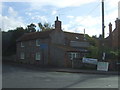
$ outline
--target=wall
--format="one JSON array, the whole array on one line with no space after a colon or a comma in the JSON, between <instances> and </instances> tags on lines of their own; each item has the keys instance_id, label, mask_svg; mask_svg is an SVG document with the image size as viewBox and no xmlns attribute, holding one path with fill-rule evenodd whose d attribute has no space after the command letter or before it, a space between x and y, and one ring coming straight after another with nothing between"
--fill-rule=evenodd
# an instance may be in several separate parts
<instances>
[{"instance_id":1,"label":"wall","mask_svg":"<svg viewBox=\"0 0 120 90\"><path fill-rule=\"evenodd\" d=\"M65 37L64 32L59 30L60 31L56 30L50 34L51 39L51 43L61 44L64 45L65 43Z\"/></svg>"},{"instance_id":2,"label":"wall","mask_svg":"<svg viewBox=\"0 0 120 90\"><path fill-rule=\"evenodd\" d=\"M17 43L17 57L18 61L23 63L38 64L43 64L44 62L45 65L48 64L48 48L42 49L41 50L40 46L36 46L36 40L32 40L23 42L24 43L24 47L22 47L20 46L20 42ZM41 54L41 60L39 61L35 60L35 56L36 52L40 52ZM44 43L48 44L49 40L50 39L40 39L40 44ZM25 59L21 60L23 59L20 59L20 52L24 52L25 54Z\"/></svg>"},{"instance_id":3,"label":"wall","mask_svg":"<svg viewBox=\"0 0 120 90\"><path fill-rule=\"evenodd\" d=\"M64 59L65 51L55 46L51 45L50 46L50 65L54 66L63 67L64 67Z\"/></svg>"}]
</instances>

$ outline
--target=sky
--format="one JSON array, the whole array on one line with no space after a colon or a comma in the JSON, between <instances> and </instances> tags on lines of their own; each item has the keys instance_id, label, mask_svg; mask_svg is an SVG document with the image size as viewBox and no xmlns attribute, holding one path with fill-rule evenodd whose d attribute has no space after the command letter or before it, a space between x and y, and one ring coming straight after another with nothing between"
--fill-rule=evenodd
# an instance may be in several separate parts
<instances>
[{"instance_id":1,"label":"sky","mask_svg":"<svg viewBox=\"0 0 120 90\"><path fill-rule=\"evenodd\" d=\"M1 1L0 2L0 28L4 31L6 31L14 29L17 27L21 27L26 28L29 24L33 23L38 27L35 29L39 30L38 25L39 22L44 23L46 22L51 24L52 25L53 25L55 20L56 20L56 16L58 16L59 20L62 21L62 30L65 31L77 33L84 33L84 29L85 29L85 33L91 36L94 35L100 36L98 35L102 33L102 18L101 1L103 0L23 0L25 1L17 0L3 0ZM108 26L110 22L113 24L113 30L115 27L115 21L117 17L118 19L118 4L119 0L104 0L105 8L104 6L105 22L105 36L106 38L109 34L109 28Z\"/></svg>"}]
</instances>

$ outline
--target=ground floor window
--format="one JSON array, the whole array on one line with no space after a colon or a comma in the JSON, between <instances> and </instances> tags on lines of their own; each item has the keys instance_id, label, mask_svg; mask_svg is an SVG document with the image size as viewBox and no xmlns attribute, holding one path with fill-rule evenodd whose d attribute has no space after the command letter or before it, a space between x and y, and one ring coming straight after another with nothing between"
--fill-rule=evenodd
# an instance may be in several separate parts
<instances>
[{"instance_id":1,"label":"ground floor window","mask_svg":"<svg viewBox=\"0 0 120 90\"><path fill-rule=\"evenodd\" d=\"M24 59L25 57L25 56L24 52L21 52L20 57L20 59Z\"/></svg>"},{"instance_id":2,"label":"ground floor window","mask_svg":"<svg viewBox=\"0 0 120 90\"><path fill-rule=\"evenodd\" d=\"M41 56L40 52L37 52L36 55L35 59L37 60L41 60Z\"/></svg>"},{"instance_id":3,"label":"ground floor window","mask_svg":"<svg viewBox=\"0 0 120 90\"><path fill-rule=\"evenodd\" d=\"M73 60L75 58L79 58L79 53L71 52L68 54L70 59Z\"/></svg>"}]
</instances>

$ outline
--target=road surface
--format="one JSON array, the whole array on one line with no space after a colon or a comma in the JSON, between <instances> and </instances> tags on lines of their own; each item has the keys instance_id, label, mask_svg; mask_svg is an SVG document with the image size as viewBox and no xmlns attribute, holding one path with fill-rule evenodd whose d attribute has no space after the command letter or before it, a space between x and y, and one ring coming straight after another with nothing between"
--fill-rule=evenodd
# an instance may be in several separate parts
<instances>
[{"instance_id":1,"label":"road surface","mask_svg":"<svg viewBox=\"0 0 120 90\"><path fill-rule=\"evenodd\" d=\"M106 75L90 74L72 73L61 72L49 71L37 70L23 67L19 66L10 65L8 64L4 64L3 66L2 83L3 88L118 88L118 76L116 75Z\"/></svg>"}]
</instances>

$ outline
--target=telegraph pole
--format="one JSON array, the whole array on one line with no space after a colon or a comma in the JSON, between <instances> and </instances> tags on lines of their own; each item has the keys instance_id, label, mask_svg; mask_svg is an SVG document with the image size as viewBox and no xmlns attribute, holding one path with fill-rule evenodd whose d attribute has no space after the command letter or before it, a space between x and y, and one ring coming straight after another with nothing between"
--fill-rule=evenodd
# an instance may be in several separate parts
<instances>
[{"instance_id":1,"label":"telegraph pole","mask_svg":"<svg viewBox=\"0 0 120 90\"><path fill-rule=\"evenodd\" d=\"M104 0L102 0L102 60L105 60L105 56L104 47L104 39L105 35L104 30L105 26L104 25Z\"/></svg>"},{"instance_id":2,"label":"telegraph pole","mask_svg":"<svg viewBox=\"0 0 120 90\"><path fill-rule=\"evenodd\" d=\"M104 27L105 29L104 22L104 0L102 0L102 37L104 40Z\"/></svg>"}]
</instances>

